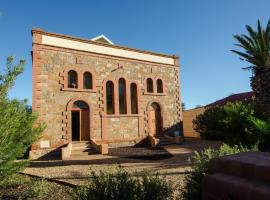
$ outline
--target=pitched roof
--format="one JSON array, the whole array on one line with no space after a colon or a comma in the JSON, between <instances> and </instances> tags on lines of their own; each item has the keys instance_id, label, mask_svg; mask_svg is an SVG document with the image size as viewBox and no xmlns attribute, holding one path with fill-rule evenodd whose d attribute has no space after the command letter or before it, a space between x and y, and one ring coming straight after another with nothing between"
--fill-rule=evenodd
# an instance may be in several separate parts
<instances>
[{"instance_id":1,"label":"pitched roof","mask_svg":"<svg viewBox=\"0 0 270 200\"><path fill-rule=\"evenodd\" d=\"M111 45L115 44L104 35L102 35L104 34L100 35L96 37L91 39L93 41L104 43L111 44Z\"/></svg>"},{"instance_id":2,"label":"pitched roof","mask_svg":"<svg viewBox=\"0 0 270 200\"><path fill-rule=\"evenodd\" d=\"M218 100L213 103L207 105L207 106L224 105L228 103L238 102L236 101L248 102L252 101L254 96L253 92L245 92L243 93L233 94L229 96L222 99Z\"/></svg>"}]
</instances>

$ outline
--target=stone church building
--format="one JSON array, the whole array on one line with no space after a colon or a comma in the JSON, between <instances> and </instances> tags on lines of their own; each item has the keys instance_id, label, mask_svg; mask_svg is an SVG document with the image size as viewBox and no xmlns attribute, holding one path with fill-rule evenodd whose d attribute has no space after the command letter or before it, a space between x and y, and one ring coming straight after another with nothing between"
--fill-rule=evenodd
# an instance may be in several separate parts
<instances>
[{"instance_id":1,"label":"stone church building","mask_svg":"<svg viewBox=\"0 0 270 200\"><path fill-rule=\"evenodd\" d=\"M172 55L168 55L116 45L103 35L92 39L83 39L65 35L46 32L40 29L32 29L33 42L32 47L32 103L33 111L39 114L39 123L45 124L46 128L38 141L32 145L31 150L32 158L37 158L55 151L74 141L90 141L96 144L106 144L110 147L133 145L140 142L149 135L156 136L163 134L181 133L180 126L182 119L182 113L180 97L179 68L179 57Z\"/></svg>"}]
</instances>

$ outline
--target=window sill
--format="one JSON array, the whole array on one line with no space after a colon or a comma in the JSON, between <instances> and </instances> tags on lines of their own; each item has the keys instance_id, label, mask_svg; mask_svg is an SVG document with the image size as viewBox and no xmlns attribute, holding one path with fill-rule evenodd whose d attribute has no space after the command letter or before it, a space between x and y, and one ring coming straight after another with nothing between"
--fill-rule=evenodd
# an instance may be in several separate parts
<instances>
[{"instance_id":1,"label":"window sill","mask_svg":"<svg viewBox=\"0 0 270 200\"><path fill-rule=\"evenodd\" d=\"M103 115L101 116L103 117L108 118L112 118L121 117L119 118L124 117L140 117L143 115L139 114L105 114Z\"/></svg>"},{"instance_id":2,"label":"window sill","mask_svg":"<svg viewBox=\"0 0 270 200\"><path fill-rule=\"evenodd\" d=\"M152 92L154 93L147 92L142 93L145 95L159 96L164 96L167 94L165 93L160 93Z\"/></svg>"},{"instance_id":3,"label":"window sill","mask_svg":"<svg viewBox=\"0 0 270 200\"><path fill-rule=\"evenodd\" d=\"M68 91L79 92L89 92L96 93L96 89L87 89L73 88L63 88L60 90L64 91Z\"/></svg>"}]
</instances>

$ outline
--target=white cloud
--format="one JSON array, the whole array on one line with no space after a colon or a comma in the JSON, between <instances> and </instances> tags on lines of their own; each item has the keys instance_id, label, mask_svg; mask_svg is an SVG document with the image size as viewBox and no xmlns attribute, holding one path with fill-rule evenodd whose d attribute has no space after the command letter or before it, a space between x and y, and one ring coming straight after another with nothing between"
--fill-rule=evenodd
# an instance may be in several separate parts
<instances>
[{"instance_id":1,"label":"white cloud","mask_svg":"<svg viewBox=\"0 0 270 200\"><path fill-rule=\"evenodd\" d=\"M3 16L3 12L0 11L0 17Z\"/></svg>"}]
</instances>

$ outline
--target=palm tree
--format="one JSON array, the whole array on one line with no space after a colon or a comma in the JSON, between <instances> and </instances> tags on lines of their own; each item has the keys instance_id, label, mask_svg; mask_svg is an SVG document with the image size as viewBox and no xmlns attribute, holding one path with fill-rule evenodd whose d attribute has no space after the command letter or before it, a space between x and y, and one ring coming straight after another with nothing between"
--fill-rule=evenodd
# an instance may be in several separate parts
<instances>
[{"instance_id":1,"label":"palm tree","mask_svg":"<svg viewBox=\"0 0 270 200\"><path fill-rule=\"evenodd\" d=\"M230 50L239 55L241 59L247 61L252 65L250 67L242 68L252 70L251 84L255 97L255 102L259 109L260 108L267 117L270 117L270 19L264 31L261 25L260 20L258 20L257 26L257 30L254 30L251 26L247 25L246 28L248 32L248 35L240 34L242 35L234 35L234 37L239 43L235 45L243 49L243 51Z\"/></svg>"}]
</instances>

